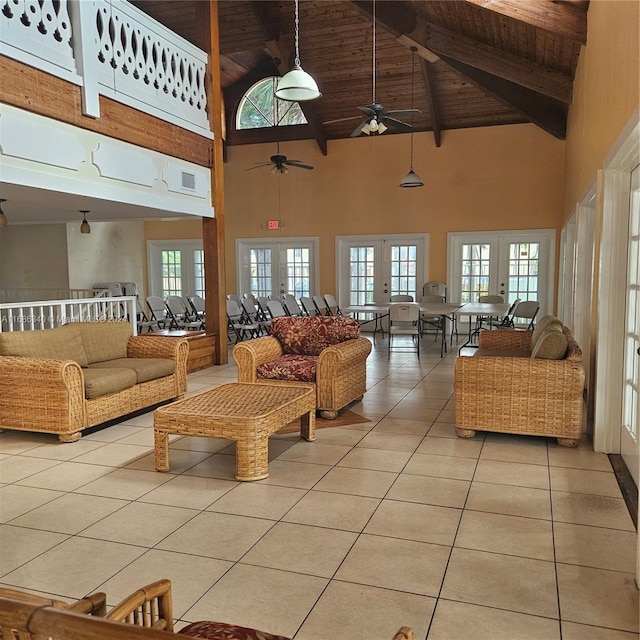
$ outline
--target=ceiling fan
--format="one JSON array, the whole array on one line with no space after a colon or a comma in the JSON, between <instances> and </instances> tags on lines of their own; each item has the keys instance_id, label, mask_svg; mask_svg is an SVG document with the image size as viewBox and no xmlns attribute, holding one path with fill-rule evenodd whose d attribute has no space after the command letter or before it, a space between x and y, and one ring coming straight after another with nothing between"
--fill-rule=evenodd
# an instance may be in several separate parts
<instances>
[{"instance_id":1,"label":"ceiling fan","mask_svg":"<svg viewBox=\"0 0 640 640\"><path fill-rule=\"evenodd\" d=\"M266 166L272 166L271 172L275 174L276 173L284 174L288 172L288 167L293 167L310 170L314 169L313 165L306 164L299 160L289 160L285 155L281 155L279 149L279 142L277 142L276 154L271 156L269 162L254 163L258 165L245 170L250 170Z\"/></svg>"},{"instance_id":2,"label":"ceiling fan","mask_svg":"<svg viewBox=\"0 0 640 640\"><path fill-rule=\"evenodd\" d=\"M376 102L376 11L375 0L373 0L373 41L372 103L366 106L357 108L365 114L365 119L350 135L350 137L356 137L363 133L370 135L378 135L384 133L391 126L401 131L408 132L413 130L412 124L408 124L392 116L397 116L404 117L422 113L417 109L386 110L381 103ZM322 124L330 124L355 119L361 116L352 116L333 120L327 121Z\"/></svg>"}]
</instances>

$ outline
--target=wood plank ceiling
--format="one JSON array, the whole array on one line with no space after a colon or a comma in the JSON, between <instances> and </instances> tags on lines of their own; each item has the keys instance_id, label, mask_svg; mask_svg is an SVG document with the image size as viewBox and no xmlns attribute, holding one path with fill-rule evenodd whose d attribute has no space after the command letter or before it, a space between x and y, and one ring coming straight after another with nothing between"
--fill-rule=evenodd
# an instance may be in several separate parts
<instances>
[{"instance_id":1,"label":"wood plank ceiling","mask_svg":"<svg viewBox=\"0 0 640 640\"><path fill-rule=\"evenodd\" d=\"M379 102L388 110L412 108L412 47L417 48L413 88L413 106L422 112L412 118L415 131L433 131L435 145L446 144L446 131L459 128L531 122L561 140L565 137L567 112L581 45L586 43L588 0L375 0L322 0L300 0L299 42L302 67L316 79L323 96L316 101L301 103L309 124L252 131L235 131L235 110L242 95L255 81L268 76L286 73L293 59L294 0L219 0L221 75L227 118L227 145L290 139L315 139L325 154L327 140L349 137L364 117L357 107ZM197 0L168 1L156 0L137 0L134 4L193 43L196 30ZM375 96L373 90L374 64L373 10L375 14ZM394 135L392 127L383 135Z\"/></svg>"}]
</instances>

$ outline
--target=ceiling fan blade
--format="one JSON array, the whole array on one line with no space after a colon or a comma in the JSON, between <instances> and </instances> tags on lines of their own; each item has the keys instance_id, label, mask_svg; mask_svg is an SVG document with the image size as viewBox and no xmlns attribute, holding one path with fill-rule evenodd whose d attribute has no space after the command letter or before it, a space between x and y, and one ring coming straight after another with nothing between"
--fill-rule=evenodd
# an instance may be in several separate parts
<instances>
[{"instance_id":1,"label":"ceiling fan blade","mask_svg":"<svg viewBox=\"0 0 640 640\"><path fill-rule=\"evenodd\" d=\"M386 111L386 116L392 115L402 117L410 116L415 114L419 114L422 112L417 109L405 109L403 110L394 110Z\"/></svg>"},{"instance_id":2,"label":"ceiling fan blade","mask_svg":"<svg viewBox=\"0 0 640 640\"><path fill-rule=\"evenodd\" d=\"M245 169L245 171L254 170L254 169L263 167L271 165L272 163L268 162L270 163L261 163L256 165L258 166L251 167L247 169Z\"/></svg>"},{"instance_id":3,"label":"ceiling fan blade","mask_svg":"<svg viewBox=\"0 0 640 640\"><path fill-rule=\"evenodd\" d=\"M365 129L368 125L368 120L364 120L350 135L350 137L356 137L360 135ZM368 130L365 132L368 133Z\"/></svg>"},{"instance_id":4,"label":"ceiling fan blade","mask_svg":"<svg viewBox=\"0 0 640 640\"><path fill-rule=\"evenodd\" d=\"M413 130L413 126L407 123L388 117L383 118L383 120L386 124L390 125L402 131L409 132Z\"/></svg>"},{"instance_id":5,"label":"ceiling fan blade","mask_svg":"<svg viewBox=\"0 0 640 640\"><path fill-rule=\"evenodd\" d=\"M365 107L357 107L359 110L366 114L370 116L372 116L376 115L377 111L369 106Z\"/></svg>"},{"instance_id":6,"label":"ceiling fan blade","mask_svg":"<svg viewBox=\"0 0 640 640\"><path fill-rule=\"evenodd\" d=\"M322 124L325 125L351 120L356 119L358 119L362 116L353 116L349 117L341 118L323 122Z\"/></svg>"},{"instance_id":7,"label":"ceiling fan blade","mask_svg":"<svg viewBox=\"0 0 640 640\"><path fill-rule=\"evenodd\" d=\"M289 160L283 163L284 164L294 167L311 170L315 168L314 167L310 165L302 163L301 161L293 160Z\"/></svg>"}]
</instances>

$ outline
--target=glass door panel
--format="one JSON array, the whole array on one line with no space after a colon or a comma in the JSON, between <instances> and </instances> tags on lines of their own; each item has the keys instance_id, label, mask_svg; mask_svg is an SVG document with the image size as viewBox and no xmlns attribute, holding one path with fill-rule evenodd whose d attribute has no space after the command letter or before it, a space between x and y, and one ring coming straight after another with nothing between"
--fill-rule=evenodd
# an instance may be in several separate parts
<instances>
[{"instance_id":1,"label":"glass door panel","mask_svg":"<svg viewBox=\"0 0 640 640\"><path fill-rule=\"evenodd\" d=\"M425 270L427 238L424 234L414 234L407 236L398 236L382 239L378 236L351 237L339 238L338 246L339 304L345 306L388 302L391 296L400 294L411 295L416 301L421 294L423 285L426 280Z\"/></svg>"},{"instance_id":2,"label":"glass door panel","mask_svg":"<svg viewBox=\"0 0 640 640\"><path fill-rule=\"evenodd\" d=\"M640 168L636 168L632 173L630 207L627 284L624 343L623 408L621 439L621 455L637 486L639 481L639 440L638 433L639 411L640 367L640 198Z\"/></svg>"},{"instance_id":3,"label":"glass door panel","mask_svg":"<svg viewBox=\"0 0 640 640\"><path fill-rule=\"evenodd\" d=\"M519 298L523 300L537 300L541 304L540 317L552 310L552 302L549 298L549 283L553 275L553 241L556 231L543 230L531 232L488 232L449 234L449 271L450 301L466 303L477 301L482 295L501 295L508 304Z\"/></svg>"},{"instance_id":4,"label":"glass door panel","mask_svg":"<svg viewBox=\"0 0 640 640\"><path fill-rule=\"evenodd\" d=\"M237 241L238 273L238 296L249 291L257 296L278 297L286 292L298 298L315 294L316 278L316 267L315 263L316 243L315 239L292 239L285 242L277 242L261 239L243 239Z\"/></svg>"}]
</instances>

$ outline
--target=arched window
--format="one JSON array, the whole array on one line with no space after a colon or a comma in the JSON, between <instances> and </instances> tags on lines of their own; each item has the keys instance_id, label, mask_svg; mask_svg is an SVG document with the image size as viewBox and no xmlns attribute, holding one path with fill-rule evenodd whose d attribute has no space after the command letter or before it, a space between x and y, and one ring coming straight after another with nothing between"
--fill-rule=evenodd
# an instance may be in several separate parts
<instances>
[{"instance_id":1,"label":"arched window","mask_svg":"<svg viewBox=\"0 0 640 640\"><path fill-rule=\"evenodd\" d=\"M241 100L237 111L236 124L236 129L249 129L302 124L308 123L298 103L281 100L274 96L279 77L270 77L257 82L247 91Z\"/></svg>"}]
</instances>

